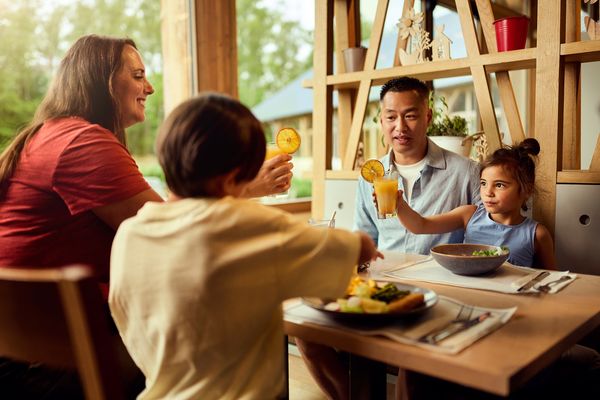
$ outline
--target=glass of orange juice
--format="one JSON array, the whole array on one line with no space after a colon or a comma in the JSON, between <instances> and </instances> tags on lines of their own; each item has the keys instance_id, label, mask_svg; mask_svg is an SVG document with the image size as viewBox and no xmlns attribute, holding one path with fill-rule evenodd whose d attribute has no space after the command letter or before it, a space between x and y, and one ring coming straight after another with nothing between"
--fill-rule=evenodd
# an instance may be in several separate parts
<instances>
[{"instance_id":1,"label":"glass of orange juice","mask_svg":"<svg viewBox=\"0 0 600 400\"><path fill-rule=\"evenodd\" d=\"M268 142L266 151L265 160L268 160L280 154L287 154L276 145L278 144L273 143L269 143Z\"/></svg>"},{"instance_id":2,"label":"glass of orange juice","mask_svg":"<svg viewBox=\"0 0 600 400\"><path fill-rule=\"evenodd\" d=\"M398 173L394 171L390 171L380 177L375 177L373 183L377 200L378 212L378 218L383 219L396 216L398 184Z\"/></svg>"},{"instance_id":3,"label":"glass of orange juice","mask_svg":"<svg viewBox=\"0 0 600 400\"><path fill-rule=\"evenodd\" d=\"M270 142L272 143L267 143L267 147L265 155L265 160L268 160L275 157L280 154L286 154L286 152L281 149L276 143ZM289 190L280 193L274 194L269 195L269 197L278 198L286 198L289 194Z\"/></svg>"}]
</instances>

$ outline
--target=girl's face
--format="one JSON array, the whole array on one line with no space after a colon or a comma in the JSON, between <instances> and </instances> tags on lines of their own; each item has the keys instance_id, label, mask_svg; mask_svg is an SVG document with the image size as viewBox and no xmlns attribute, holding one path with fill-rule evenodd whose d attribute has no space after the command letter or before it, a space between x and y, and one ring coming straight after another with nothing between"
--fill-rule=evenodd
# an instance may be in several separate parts
<instances>
[{"instance_id":1,"label":"girl's face","mask_svg":"<svg viewBox=\"0 0 600 400\"><path fill-rule=\"evenodd\" d=\"M134 47L127 45L123 48L122 59L122 67L115 73L113 84L114 94L119 104L123 127L126 128L145 120L145 105L146 97L154 92L153 88L146 78L144 65L138 52Z\"/></svg>"},{"instance_id":2,"label":"girl's face","mask_svg":"<svg viewBox=\"0 0 600 400\"><path fill-rule=\"evenodd\" d=\"M501 166L491 166L484 169L481 174L480 183L480 190L481 198L486 209L489 213L496 214L520 214L520 207L529 195L521 192L519 185L511 173Z\"/></svg>"}]
</instances>

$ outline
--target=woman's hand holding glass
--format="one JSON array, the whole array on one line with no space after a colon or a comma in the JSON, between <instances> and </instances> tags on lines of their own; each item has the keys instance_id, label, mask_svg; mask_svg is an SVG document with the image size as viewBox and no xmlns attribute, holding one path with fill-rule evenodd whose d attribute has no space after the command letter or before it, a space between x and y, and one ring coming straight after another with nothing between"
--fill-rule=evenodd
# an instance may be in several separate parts
<instances>
[{"instance_id":1,"label":"woman's hand holding glass","mask_svg":"<svg viewBox=\"0 0 600 400\"><path fill-rule=\"evenodd\" d=\"M291 187L292 172L293 164L289 161L293 158L289 154L281 153L264 162L255 179L248 184L244 193L244 197L259 197L276 194L287 191Z\"/></svg>"}]
</instances>

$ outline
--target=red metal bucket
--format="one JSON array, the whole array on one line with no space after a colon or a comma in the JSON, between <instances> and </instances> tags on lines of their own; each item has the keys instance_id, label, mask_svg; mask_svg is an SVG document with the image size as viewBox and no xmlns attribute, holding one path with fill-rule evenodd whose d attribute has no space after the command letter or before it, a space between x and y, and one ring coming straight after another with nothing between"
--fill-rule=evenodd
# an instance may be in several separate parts
<instances>
[{"instance_id":1,"label":"red metal bucket","mask_svg":"<svg viewBox=\"0 0 600 400\"><path fill-rule=\"evenodd\" d=\"M513 17L507 17L494 21L495 33L496 31L497 47L498 51L507 51L521 49L525 48L525 45L527 37L529 18L525 16L517 16Z\"/></svg>"}]
</instances>

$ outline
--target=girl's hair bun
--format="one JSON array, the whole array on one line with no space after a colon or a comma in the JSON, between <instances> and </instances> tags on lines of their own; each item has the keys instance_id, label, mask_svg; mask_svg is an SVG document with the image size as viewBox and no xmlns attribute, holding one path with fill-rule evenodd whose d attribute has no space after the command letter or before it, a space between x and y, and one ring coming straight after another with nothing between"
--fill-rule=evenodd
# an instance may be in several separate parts
<instances>
[{"instance_id":1,"label":"girl's hair bun","mask_svg":"<svg viewBox=\"0 0 600 400\"><path fill-rule=\"evenodd\" d=\"M520 143L517 147L517 150L521 153L529 154L534 155L538 155L540 151L540 147L539 143L536 139L532 138L526 138L525 140Z\"/></svg>"}]
</instances>

